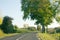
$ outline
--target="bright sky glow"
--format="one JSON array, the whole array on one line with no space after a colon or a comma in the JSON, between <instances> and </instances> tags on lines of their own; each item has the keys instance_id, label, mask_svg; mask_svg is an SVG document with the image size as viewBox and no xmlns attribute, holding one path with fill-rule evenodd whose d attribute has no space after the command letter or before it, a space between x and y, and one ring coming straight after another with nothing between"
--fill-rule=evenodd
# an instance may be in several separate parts
<instances>
[{"instance_id":1,"label":"bright sky glow","mask_svg":"<svg viewBox=\"0 0 60 40\"><path fill-rule=\"evenodd\" d=\"M0 0L0 11L2 11L2 15L5 16L9 16L13 18L14 18L13 23L13 24L18 26L19 27L23 27L24 24L28 24L32 26L34 26L34 21L28 20L28 18L25 22L22 18L23 16L23 12L21 10L21 0ZM50 26L48 27L54 27L58 26L57 22L56 21ZM0 14L1 16L1 12Z\"/></svg>"}]
</instances>

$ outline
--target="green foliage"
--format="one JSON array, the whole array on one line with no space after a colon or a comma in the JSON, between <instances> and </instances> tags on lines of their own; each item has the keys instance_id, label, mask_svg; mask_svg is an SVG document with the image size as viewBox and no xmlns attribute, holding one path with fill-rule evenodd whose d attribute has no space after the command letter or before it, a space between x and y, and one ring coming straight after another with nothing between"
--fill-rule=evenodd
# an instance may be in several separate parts
<instances>
[{"instance_id":1,"label":"green foliage","mask_svg":"<svg viewBox=\"0 0 60 40\"><path fill-rule=\"evenodd\" d=\"M45 31L50 34L60 33L60 27L55 27L57 28L49 28Z\"/></svg>"},{"instance_id":2,"label":"green foliage","mask_svg":"<svg viewBox=\"0 0 60 40\"><path fill-rule=\"evenodd\" d=\"M16 24L15 26L14 24L14 32L17 32L18 28L19 29Z\"/></svg>"},{"instance_id":3,"label":"green foliage","mask_svg":"<svg viewBox=\"0 0 60 40\"><path fill-rule=\"evenodd\" d=\"M60 14L56 16L56 20L59 24L60 22L60 15L59 17Z\"/></svg>"},{"instance_id":4,"label":"green foliage","mask_svg":"<svg viewBox=\"0 0 60 40\"><path fill-rule=\"evenodd\" d=\"M21 1L22 7L22 11L24 11L24 14L23 19L30 18L33 20L38 20L34 23L39 24L43 25L42 26L42 32L45 32L45 26L49 25L52 21L52 20L56 15L56 10L58 9L59 5L56 6L55 4L51 5L50 0L21 0L22 2Z\"/></svg>"},{"instance_id":5,"label":"green foliage","mask_svg":"<svg viewBox=\"0 0 60 40\"><path fill-rule=\"evenodd\" d=\"M38 33L38 35L37 35L40 39L41 40L60 40L60 33L52 34L42 33Z\"/></svg>"},{"instance_id":6,"label":"green foliage","mask_svg":"<svg viewBox=\"0 0 60 40\"><path fill-rule=\"evenodd\" d=\"M40 31L41 31L41 26L39 25L37 25L37 30Z\"/></svg>"},{"instance_id":7,"label":"green foliage","mask_svg":"<svg viewBox=\"0 0 60 40\"><path fill-rule=\"evenodd\" d=\"M56 39L49 34L45 33L38 33L38 38L39 36L40 40L54 40Z\"/></svg>"},{"instance_id":8,"label":"green foliage","mask_svg":"<svg viewBox=\"0 0 60 40\"><path fill-rule=\"evenodd\" d=\"M2 18L0 18L0 26L2 23Z\"/></svg>"},{"instance_id":9,"label":"green foliage","mask_svg":"<svg viewBox=\"0 0 60 40\"><path fill-rule=\"evenodd\" d=\"M18 33L24 33L31 32L27 29L21 28L16 31Z\"/></svg>"},{"instance_id":10,"label":"green foliage","mask_svg":"<svg viewBox=\"0 0 60 40\"><path fill-rule=\"evenodd\" d=\"M28 30L35 31L36 31L36 28L34 27L28 27Z\"/></svg>"},{"instance_id":11,"label":"green foliage","mask_svg":"<svg viewBox=\"0 0 60 40\"><path fill-rule=\"evenodd\" d=\"M50 7L49 8L50 4L48 0L43 1L45 0L22 0L22 9L24 12L24 17L23 18L25 19L30 16L30 17L32 20L36 19L36 21L37 19L36 24L42 23L41 24L45 25L50 24L51 20L48 22L48 21L52 16L54 14L50 13L53 12L49 9Z\"/></svg>"},{"instance_id":12,"label":"green foliage","mask_svg":"<svg viewBox=\"0 0 60 40\"><path fill-rule=\"evenodd\" d=\"M56 33L60 33L60 27L56 27L56 29L55 27Z\"/></svg>"},{"instance_id":13,"label":"green foliage","mask_svg":"<svg viewBox=\"0 0 60 40\"><path fill-rule=\"evenodd\" d=\"M48 28L47 33L52 34L56 33L55 32L55 29L53 28Z\"/></svg>"},{"instance_id":14,"label":"green foliage","mask_svg":"<svg viewBox=\"0 0 60 40\"><path fill-rule=\"evenodd\" d=\"M56 6L56 4L52 7L55 7L52 9L56 8L55 9L54 13L56 14L55 17L56 20L59 24L60 20L60 15L59 17L60 13L60 0L56 0L55 3L58 3Z\"/></svg>"},{"instance_id":15,"label":"green foliage","mask_svg":"<svg viewBox=\"0 0 60 40\"><path fill-rule=\"evenodd\" d=\"M57 40L60 40L60 33L55 33L57 34L49 34L52 36Z\"/></svg>"},{"instance_id":16,"label":"green foliage","mask_svg":"<svg viewBox=\"0 0 60 40\"><path fill-rule=\"evenodd\" d=\"M6 15L3 19L3 24L2 22L1 29L2 29L4 33L13 33L14 29L12 23L12 18L7 16Z\"/></svg>"}]
</instances>

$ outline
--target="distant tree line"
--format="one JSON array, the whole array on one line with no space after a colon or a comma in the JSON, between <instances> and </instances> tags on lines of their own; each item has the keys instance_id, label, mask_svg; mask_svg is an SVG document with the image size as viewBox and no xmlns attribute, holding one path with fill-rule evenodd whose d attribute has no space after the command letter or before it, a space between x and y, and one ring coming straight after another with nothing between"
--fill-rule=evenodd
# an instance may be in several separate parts
<instances>
[{"instance_id":1,"label":"distant tree line","mask_svg":"<svg viewBox=\"0 0 60 40\"><path fill-rule=\"evenodd\" d=\"M60 27L57 27L53 28L49 28L45 31L48 33L52 34L56 33L60 33Z\"/></svg>"},{"instance_id":2,"label":"distant tree line","mask_svg":"<svg viewBox=\"0 0 60 40\"><path fill-rule=\"evenodd\" d=\"M27 29L31 31L36 31L36 28L34 27L28 27Z\"/></svg>"}]
</instances>

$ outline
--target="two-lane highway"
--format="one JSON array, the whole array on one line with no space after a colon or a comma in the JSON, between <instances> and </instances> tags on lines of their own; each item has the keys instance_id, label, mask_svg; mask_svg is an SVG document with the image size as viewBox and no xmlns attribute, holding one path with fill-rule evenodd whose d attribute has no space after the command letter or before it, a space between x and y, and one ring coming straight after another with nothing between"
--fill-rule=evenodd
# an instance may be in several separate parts
<instances>
[{"instance_id":1,"label":"two-lane highway","mask_svg":"<svg viewBox=\"0 0 60 40\"><path fill-rule=\"evenodd\" d=\"M38 40L38 38L36 36L36 32L34 32L30 33L20 34L13 36L7 37L0 39L1 40Z\"/></svg>"}]
</instances>

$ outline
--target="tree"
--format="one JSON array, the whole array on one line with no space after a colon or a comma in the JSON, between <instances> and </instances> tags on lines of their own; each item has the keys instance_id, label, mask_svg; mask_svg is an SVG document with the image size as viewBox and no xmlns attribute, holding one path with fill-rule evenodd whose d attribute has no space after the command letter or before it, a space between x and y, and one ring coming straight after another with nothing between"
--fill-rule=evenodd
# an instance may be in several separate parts
<instances>
[{"instance_id":1,"label":"tree","mask_svg":"<svg viewBox=\"0 0 60 40\"><path fill-rule=\"evenodd\" d=\"M54 28L56 32L56 33L60 33L60 27L55 27L57 28Z\"/></svg>"},{"instance_id":2,"label":"tree","mask_svg":"<svg viewBox=\"0 0 60 40\"><path fill-rule=\"evenodd\" d=\"M53 7L54 10L55 8L54 13L56 13L55 18L58 23L60 22L60 0L55 0L54 4L53 5L54 9Z\"/></svg>"},{"instance_id":3,"label":"tree","mask_svg":"<svg viewBox=\"0 0 60 40\"><path fill-rule=\"evenodd\" d=\"M37 30L40 31L41 31L41 25L37 25Z\"/></svg>"},{"instance_id":4,"label":"tree","mask_svg":"<svg viewBox=\"0 0 60 40\"><path fill-rule=\"evenodd\" d=\"M14 25L14 32L17 32L19 28L18 29L17 25Z\"/></svg>"},{"instance_id":5,"label":"tree","mask_svg":"<svg viewBox=\"0 0 60 40\"><path fill-rule=\"evenodd\" d=\"M45 26L49 25L52 21L52 20L55 16L56 15L55 10L56 12L57 7L53 9L53 5L52 7L51 4L49 0L21 0L22 2L21 1L22 6L22 10L24 13L23 19L31 18L33 20L38 20L34 23L39 24L43 25L42 26L42 33L46 32L45 31Z\"/></svg>"},{"instance_id":6,"label":"tree","mask_svg":"<svg viewBox=\"0 0 60 40\"><path fill-rule=\"evenodd\" d=\"M17 25L14 25L14 29L17 30L18 29Z\"/></svg>"},{"instance_id":7,"label":"tree","mask_svg":"<svg viewBox=\"0 0 60 40\"><path fill-rule=\"evenodd\" d=\"M3 19L2 25L1 28L2 29L4 33L12 33L14 29L13 28L12 22L12 18L8 16L5 16Z\"/></svg>"},{"instance_id":8,"label":"tree","mask_svg":"<svg viewBox=\"0 0 60 40\"><path fill-rule=\"evenodd\" d=\"M28 27L28 30L32 31L36 31L36 28L34 27Z\"/></svg>"}]
</instances>

